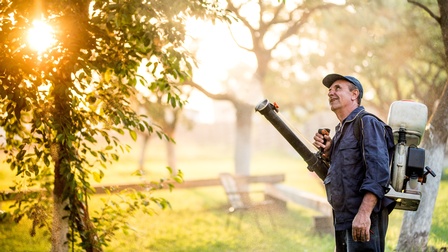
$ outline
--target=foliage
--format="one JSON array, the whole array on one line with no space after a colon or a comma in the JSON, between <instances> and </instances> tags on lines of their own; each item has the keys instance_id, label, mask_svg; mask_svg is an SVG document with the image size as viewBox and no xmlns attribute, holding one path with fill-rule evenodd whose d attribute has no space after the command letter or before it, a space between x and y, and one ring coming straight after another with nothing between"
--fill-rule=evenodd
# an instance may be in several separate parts
<instances>
[{"instance_id":1,"label":"foliage","mask_svg":"<svg viewBox=\"0 0 448 252\"><path fill-rule=\"evenodd\" d=\"M7 160L18 179L10 189L17 191L29 188L41 188L45 191L18 198L15 206L14 219L19 222L25 215L33 221L32 231L37 227L49 226L51 195L55 202L69 202L63 208L69 211L70 239L86 249L99 249L106 244L117 227L104 228L101 223L106 214L123 217L128 209L121 210L122 203L130 207L147 207L150 202L165 206L166 201L143 194L130 194L133 198L120 203L107 204L97 217L90 218L87 200L92 192L91 179L99 181L103 178L105 169L113 162L119 160L119 154L128 151L130 147L120 142L116 135L128 134L135 140L139 131L147 131L169 139L146 118L132 110L129 103L129 97L135 94L135 86L139 83L150 91L165 93L165 100L174 107L182 107L183 103L175 83L188 77L191 69L191 58L182 46L185 38L184 24L187 17L227 19L226 13L220 9L216 2L200 1L111 1L71 1L67 0L41 1L17 1L9 0L0 2L0 54L0 124L5 131L6 145L1 147L7 155ZM27 33L35 19L41 19L55 28L55 44L43 52L33 51L26 41ZM147 65L153 78L149 81L139 77L136 70L144 59L148 59ZM103 237L97 245L97 237Z\"/></svg>"},{"instance_id":2,"label":"foliage","mask_svg":"<svg viewBox=\"0 0 448 252\"><path fill-rule=\"evenodd\" d=\"M315 19L316 26L323 30L319 34L318 39L328 42L321 46L325 48L324 54L316 54L311 57L311 68L321 68L357 76L365 86L365 94L363 103L376 109L386 118L389 107L384 104L389 104L396 100L411 99L426 103L432 115L434 102L439 98L447 78L444 65L445 60L442 37L435 21L428 18L427 14L415 6L405 2L395 1L358 1L352 0L346 9L333 9ZM427 5L432 9L437 8L437 2L432 1ZM339 29L334 29L336 23Z\"/></svg>"}]
</instances>

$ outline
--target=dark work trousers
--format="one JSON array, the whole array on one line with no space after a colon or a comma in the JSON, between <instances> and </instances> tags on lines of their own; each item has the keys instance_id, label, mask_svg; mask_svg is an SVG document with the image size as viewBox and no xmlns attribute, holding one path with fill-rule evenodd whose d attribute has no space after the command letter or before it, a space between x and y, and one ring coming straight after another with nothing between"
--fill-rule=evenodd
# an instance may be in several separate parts
<instances>
[{"instance_id":1,"label":"dark work trousers","mask_svg":"<svg viewBox=\"0 0 448 252\"><path fill-rule=\"evenodd\" d=\"M388 217L389 213L386 207L385 209L376 214L374 212L371 216L371 227L370 242L354 242L352 235L352 229L337 231L335 233L336 248L335 249L336 252L365 252L369 251L376 252L385 252L385 239L386 233L388 226Z\"/></svg>"}]
</instances>

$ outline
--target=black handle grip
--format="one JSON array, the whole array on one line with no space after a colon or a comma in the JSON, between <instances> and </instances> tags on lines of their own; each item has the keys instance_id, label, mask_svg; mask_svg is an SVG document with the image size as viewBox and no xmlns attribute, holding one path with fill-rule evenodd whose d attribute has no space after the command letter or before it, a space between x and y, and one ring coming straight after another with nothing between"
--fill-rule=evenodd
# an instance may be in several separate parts
<instances>
[{"instance_id":1,"label":"black handle grip","mask_svg":"<svg viewBox=\"0 0 448 252\"><path fill-rule=\"evenodd\" d=\"M432 169L430 167L426 166L425 169L428 171L424 174L427 175L429 173L430 174L434 177L436 177L436 175Z\"/></svg>"}]
</instances>

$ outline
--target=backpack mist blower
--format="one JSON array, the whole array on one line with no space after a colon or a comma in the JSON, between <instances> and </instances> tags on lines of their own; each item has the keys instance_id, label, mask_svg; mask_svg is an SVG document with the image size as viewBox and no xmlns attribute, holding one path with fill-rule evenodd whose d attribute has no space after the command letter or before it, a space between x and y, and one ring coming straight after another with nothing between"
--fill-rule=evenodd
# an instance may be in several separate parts
<instances>
[{"instance_id":1,"label":"backpack mist blower","mask_svg":"<svg viewBox=\"0 0 448 252\"><path fill-rule=\"evenodd\" d=\"M425 149L418 148L427 122L427 107L423 104L410 101L395 101L391 106L389 111L388 122L392 129L395 143L393 160L390 168L391 174L389 190L385 196L392 199L396 202L395 209L414 211L417 210L421 199L421 192L422 186L426 181L427 174L431 174L434 178L436 175L429 167L425 166ZM327 174L329 167L329 163L322 158L322 151L320 150L314 153L304 144L279 115L278 106L265 99L256 106L255 110L263 115L289 143L299 154L308 165L308 170L317 174L320 179L324 180Z\"/></svg>"}]
</instances>

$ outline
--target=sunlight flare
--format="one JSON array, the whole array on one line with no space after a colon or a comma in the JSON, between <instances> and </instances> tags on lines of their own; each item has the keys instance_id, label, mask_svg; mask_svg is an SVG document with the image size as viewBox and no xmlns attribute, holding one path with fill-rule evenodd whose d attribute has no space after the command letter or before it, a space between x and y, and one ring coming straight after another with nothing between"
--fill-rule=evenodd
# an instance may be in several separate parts
<instances>
[{"instance_id":1,"label":"sunlight flare","mask_svg":"<svg viewBox=\"0 0 448 252\"><path fill-rule=\"evenodd\" d=\"M56 40L54 37L54 31L52 27L48 24L45 22L41 20L36 20L34 21L33 22L33 27L29 30L28 35L28 43L31 48L39 53L41 53L48 49L50 47L55 44Z\"/></svg>"}]
</instances>

